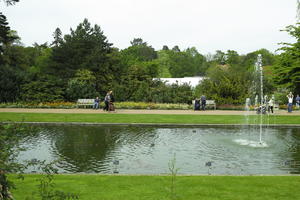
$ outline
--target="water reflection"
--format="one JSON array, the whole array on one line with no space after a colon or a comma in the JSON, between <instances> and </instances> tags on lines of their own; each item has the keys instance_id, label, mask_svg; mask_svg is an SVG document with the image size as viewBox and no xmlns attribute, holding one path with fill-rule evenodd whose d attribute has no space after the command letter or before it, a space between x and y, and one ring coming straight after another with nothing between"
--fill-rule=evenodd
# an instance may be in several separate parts
<instances>
[{"instance_id":1,"label":"water reflection","mask_svg":"<svg viewBox=\"0 0 300 200\"><path fill-rule=\"evenodd\" d=\"M289 173L300 174L300 128L268 128L264 134L264 142L268 145L263 148L238 144L236 140L255 141L259 141L258 134L255 128L239 127L221 127L189 128L175 127L171 128L117 126L103 126L54 125L50 126L44 126L42 131L36 137L23 141L21 145L28 150L19 155L20 162L27 159L54 160L59 160L57 167L64 173L108 173L137 174L145 174L168 173L167 167L175 152L176 155L176 166L180 169L179 173L188 174L207 174L207 167L206 163L212 163L210 167L209 173L214 174L285 174Z\"/></svg>"}]
</instances>

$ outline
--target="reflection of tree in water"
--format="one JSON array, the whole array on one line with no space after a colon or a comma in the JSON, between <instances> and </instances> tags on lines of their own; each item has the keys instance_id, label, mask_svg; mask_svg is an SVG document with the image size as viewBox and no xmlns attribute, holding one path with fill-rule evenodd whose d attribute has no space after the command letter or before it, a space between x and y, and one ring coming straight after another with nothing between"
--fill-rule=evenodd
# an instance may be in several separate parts
<instances>
[{"instance_id":1,"label":"reflection of tree in water","mask_svg":"<svg viewBox=\"0 0 300 200\"><path fill-rule=\"evenodd\" d=\"M133 145L149 143L150 145L155 135L151 133L153 128L130 127L110 126L57 126L59 127L54 127L55 131L50 131L53 135L51 136L53 145L53 153L60 159L62 159L58 166L70 172L111 172L110 167L109 167L114 159L115 154L118 154L118 149L121 149L123 145Z\"/></svg>"},{"instance_id":2,"label":"reflection of tree in water","mask_svg":"<svg viewBox=\"0 0 300 200\"><path fill-rule=\"evenodd\" d=\"M61 126L55 128L57 133L53 135L52 139L54 148L54 152L57 156L63 160L59 165L68 165L66 166L60 166L74 172L100 172L105 158L108 152L114 149L115 143L121 133L121 129L118 127L84 126Z\"/></svg>"},{"instance_id":3,"label":"reflection of tree in water","mask_svg":"<svg viewBox=\"0 0 300 200\"><path fill-rule=\"evenodd\" d=\"M293 167L293 174L300 174L300 128L294 128L290 130L292 131L291 132L293 137L293 142L290 148L291 148L291 152L293 152L292 154L292 158L291 162L285 163L288 164L292 169Z\"/></svg>"},{"instance_id":4,"label":"reflection of tree in water","mask_svg":"<svg viewBox=\"0 0 300 200\"><path fill-rule=\"evenodd\" d=\"M284 161L282 164L284 168L288 168L291 174L300 174L300 128L293 127L295 128L284 128L280 129L281 134L277 135L282 138L281 139L285 141L287 148L286 152L283 152L282 157Z\"/></svg>"}]
</instances>

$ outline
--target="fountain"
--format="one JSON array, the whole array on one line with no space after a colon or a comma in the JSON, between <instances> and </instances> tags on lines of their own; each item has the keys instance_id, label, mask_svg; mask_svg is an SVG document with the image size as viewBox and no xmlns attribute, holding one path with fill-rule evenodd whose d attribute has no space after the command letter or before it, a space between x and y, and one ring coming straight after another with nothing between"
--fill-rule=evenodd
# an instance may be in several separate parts
<instances>
[{"instance_id":1,"label":"fountain","mask_svg":"<svg viewBox=\"0 0 300 200\"><path fill-rule=\"evenodd\" d=\"M255 94L256 92L254 103L255 101L255 105L256 113L259 114L259 125L259 141L254 141L242 139L237 139L234 141L241 145L249 146L254 147L267 147L268 145L262 140L263 126L263 115L267 113L267 95L264 96L263 85L263 75L262 60L262 56L260 53L257 58L257 60L255 64L255 69L254 86ZM251 101L250 98L246 98L245 111L246 123L248 124L249 123L249 119L248 119Z\"/></svg>"}]
</instances>

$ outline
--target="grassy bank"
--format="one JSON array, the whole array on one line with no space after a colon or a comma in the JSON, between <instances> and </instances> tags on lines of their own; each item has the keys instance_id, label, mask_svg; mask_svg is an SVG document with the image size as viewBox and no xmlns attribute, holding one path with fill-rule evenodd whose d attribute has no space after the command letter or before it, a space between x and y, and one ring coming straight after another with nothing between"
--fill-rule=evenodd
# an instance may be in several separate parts
<instances>
[{"instance_id":1,"label":"grassy bank","mask_svg":"<svg viewBox=\"0 0 300 200\"><path fill-rule=\"evenodd\" d=\"M98 114L79 114L43 113L0 113L0 122L10 121L14 121L37 122L80 122L103 123L154 123L189 124L245 124L245 117L242 115L187 115L145 114L118 114L114 113L110 114L105 113L105 114L100 113ZM270 117L264 117L264 123L275 124L300 124L300 116L280 116L270 115ZM249 117L249 124L255 124L259 121L259 116L254 115Z\"/></svg>"},{"instance_id":2,"label":"grassy bank","mask_svg":"<svg viewBox=\"0 0 300 200\"><path fill-rule=\"evenodd\" d=\"M283 200L300 199L300 191L298 187L300 184L300 176L177 176L175 187L175 192L178 196L178 199L193 200L247 200L254 200L278 199ZM155 200L170 199L168 196L170 193L168 189L170 187L171 177L165 176L112 176L90 175L55 175L55 181L56 187L65 192L71 192L79 194L80 199L85 200L97 200L101 199L106 200ZM38 182L36 180L40 175L26 175L24 181L13 179L17 186L17 190L14 190L13 193L17 200L21 200L31 196L33 191L37 191Z\"/></svg>"}]
</instances>

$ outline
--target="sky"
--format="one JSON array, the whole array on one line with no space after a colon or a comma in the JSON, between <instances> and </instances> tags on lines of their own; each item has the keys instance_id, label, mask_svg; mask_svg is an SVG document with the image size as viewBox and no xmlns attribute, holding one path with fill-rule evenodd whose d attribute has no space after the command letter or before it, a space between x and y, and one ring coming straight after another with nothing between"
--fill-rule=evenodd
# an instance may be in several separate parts
<instances>
[{"instance_id":1,"label":"sky","mask_svg":"<svg viewBox=\"0 0 300 200\"><path fill-rule=\"evenodd\" d=\"M170 49L177 44L183 50L189 47L196 47L200 53L205 54L213 53L217 50L227 51L228 49L237 51L241 55L264 48L274 52L280 47L279 42L293 42L294 40L285 32L279 31L288 26L296 23L296 0L21 0L16 5L8 7L0 0L0 11L6 15L11 29L16 30L21 38L22 43L26 46L30 46L34 43L53 42L53 31L58 27L62 30L63 34L70 34L70 28L76 29L77 25L86 18L93 24L98 24L114 47L121 49L127 48L134 38L141 38L157 50L161 50L163 45L168 45Z\"/></svg>"}]
</instances>

